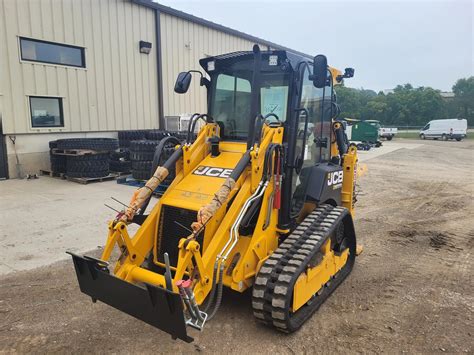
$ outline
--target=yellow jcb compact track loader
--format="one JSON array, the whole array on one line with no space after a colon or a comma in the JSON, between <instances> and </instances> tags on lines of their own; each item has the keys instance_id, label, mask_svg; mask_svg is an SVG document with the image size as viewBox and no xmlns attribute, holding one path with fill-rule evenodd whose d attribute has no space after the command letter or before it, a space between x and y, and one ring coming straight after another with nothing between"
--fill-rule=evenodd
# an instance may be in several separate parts
<instances>
[{"instance_id":1,"label":"yellow jcb compact track loader","mask_svg":"<svg viewBox=\"0 0 474 355\"><path fill-rule=\"evenodd\" d=\"M162 140L155 153L156 162L165 144L176 144L175 151L163 165L154 167L152 178L136 191L129 205L109 223L107 240L100 259L72 254L81 291L90 296L93 301L99 300L185 341L193 340L187 333L187 325L200 330L216 313L221 303L224 286L241 293L251 287L253 313L258 320L288 334L298 329L350 273L356 257L356 238L353 222L357 168L357 149L347 143L343 124L337 121L338 108L333 87L344 78L353 77L354 69L347 68L344 74L328 66L326 56L318 55L313 60L282 50L261 52L257 45L252 51L231 53L203 59L199 61L207 76L196 70L180 73L175 84L175 93L187 93L193 73L200 75L200 85L207 89L208 113L192 115L185 141L170 136ZM171 168L176 170L175 178L148 215L144 213L154 190L167 176ZM141 225L134 236L129 235L127 227L131 222ZM195 137L194 132L199 119L205 122ZM111 263L112 250L118 246L118 258Z\"/></svg>"}]
</instances>

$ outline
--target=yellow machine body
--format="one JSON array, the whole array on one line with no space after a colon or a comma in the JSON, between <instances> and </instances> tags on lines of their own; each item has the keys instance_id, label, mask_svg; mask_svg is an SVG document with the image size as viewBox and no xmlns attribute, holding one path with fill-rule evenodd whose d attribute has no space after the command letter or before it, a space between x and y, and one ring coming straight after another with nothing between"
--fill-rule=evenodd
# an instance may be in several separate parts
<instances>
[{"instance_id":1,"label":"yellow machine body","mask_svg":"<svg viewBox=\"0 0 474 355\"><path fill-rule=\"evenodd\" d=\"M280 212L273 203L278 181L273 178L265 179L265 164L278 158L269 147L287 149L290 133L284 124L264 123L255 142L249 147L246 141L218 140L218 154L211 154L211 140L224 136L220 125L209 121L200 130L195 140L175 147L182 153L175 163L176 175L164 194L153 207L135 234L131 236L128 231L128 221L118 217L109 223L107 240L100 259L91 264L91 260L74 261L79 279L87 265L91 270L91 280L97 277L95 268L106 272L105 263L114 261L111 271L114 276L105 278L114 286L117 278L130 294L138 292L127 285L146 286L151 295L157 292L160 297L176 297L182 290L179 285L186 279L191 283L192 295L198 306L203 305L216 284L216 271L223 285L237 292L242 292L254 286L254 314L259 318L265 318L259 311L272 305L263 306L264 298L259 296L259 288L267 284L269 265L276 265L292 240L296 240L294 233L309 220L316 220L321 213L330 221L338 221L338 225L319 231L320 235L308 236L307 245L295 253L301 252L300 259L307 264L288 287L274 290L275 295L284 288L287 299L286 312L297 312L304 309L353 259L355 246L345 246L337 236L352 233L351 242L356 243L352 223L355 199L355 186L357 175L357 149L351 145L341 154L341 124L331 120L331 131L327 145L331 157L341 162L330 165L338 168L336 179L329 171L319 182L325 188L335 182L334 189L340 189L340 209L331 201L306 201L295 219L296 226L281 225ZM262 195L254 226L249 231L238 229L232 235L231 230L250 199L260 191ZM199 231L191 230L191 222L195 221L203 207L213 203L226 183L231 189ZM279 319L287 319L289 315L279 314L278 298L275 300L272 320L266 316L266 321L284 331L291 331L299 327L286 320L284 325ZM145 309L137 311L104 296L109 304L141 319L147 318ZM246 155L251 158L235 181L231 178L233 171ZM338 69L329 68L333 85L337 85L342 74ZM171 248L174 254L168 267L162 258L163 252ZM318 245L315 256L309 259L309 245ZM168 268L172 272L172 282L170 286L165 273ZM89 294L95 299L104 295L97 290ZM188 222L184 224L172 216L180 216ZM118 257L111 261L114 249L118 249ZM170 319L176 320L172 314L175 306L170 305ZM288 207L291 201L281 200L282 206ZM188 340L181 330L181 335L172 335ZM169 331L166 325L160 324L159 328ZM148 323L153 324L153 319L145 319ZM286 100L291 103L291 93ZM299 265L296 258L292 265ZM150 296L152 304L156 296ZM328 225L326 219L321 222ZM327 207L327 203L335 205Z\"/></svg>"}]
</instances>

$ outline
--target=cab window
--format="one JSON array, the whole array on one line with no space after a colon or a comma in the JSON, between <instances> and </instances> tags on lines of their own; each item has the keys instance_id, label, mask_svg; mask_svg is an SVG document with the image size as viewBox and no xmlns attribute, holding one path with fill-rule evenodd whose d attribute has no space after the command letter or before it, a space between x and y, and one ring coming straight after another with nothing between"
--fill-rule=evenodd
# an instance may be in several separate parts
<instances>
[{"instance_id":1,"label":"cab window","mask_svg":"<svg viewBox=\"0 0 474 355\"><path fill-rule=\"evenodd\" d=\"M288 98L289 89L288 84L288 77L279 73L277 74L267 74L263 73L260 91L261 107L261 114L264 116L271 113L275 114L281 123L286 121ZM275 117L269 117L269 121L276 121Z\"/></svg>"},{"instance_id":2,"label":"cab window","mask_svg":"<svg viewBox=\"0 0 474 355\"><path fill-rule=\"evenodd\" d=\"M225 74L219 74L217 78L212 110L214 119L218 122L221 127L221 134L223 139L247 139L248 127L248 123L250 118L251 96L251 85L249 80Z\"/></svg>"}]
</instances>

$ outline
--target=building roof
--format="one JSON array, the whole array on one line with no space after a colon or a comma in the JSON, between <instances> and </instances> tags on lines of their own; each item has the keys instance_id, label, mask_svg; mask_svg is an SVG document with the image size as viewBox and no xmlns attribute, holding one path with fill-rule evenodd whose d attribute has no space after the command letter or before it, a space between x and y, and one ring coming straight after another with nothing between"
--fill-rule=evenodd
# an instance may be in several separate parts
<instances>
[{"instance_id":1,"label":"building roof","mask_svg":"<svg viewBox=\"0 0 474 355\"><path fill-rule=\"evenodd\" d=\"M131 0L133 3L154 9L167 14L213 29L260 44L276 49L280 49L311 59L313 58L313 56L272 42L256 37L234 29L224 26L202 18L160 4L151 0Z\"/></svg>"}]
</instances>

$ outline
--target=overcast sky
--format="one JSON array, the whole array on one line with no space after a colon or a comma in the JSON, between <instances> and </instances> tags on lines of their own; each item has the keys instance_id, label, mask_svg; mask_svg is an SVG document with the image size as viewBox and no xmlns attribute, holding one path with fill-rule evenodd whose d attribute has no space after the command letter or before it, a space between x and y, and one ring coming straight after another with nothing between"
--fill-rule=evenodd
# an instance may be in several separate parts
<instances>
[{"instance_id":1,"label":"overcast sky","mask_svg":"<svg viewBox=\"0 0 474 355\"><path fill-rule=\"evenodd\" d=\"M341 69L349 66L355 68L355 78L346 81L347 86L368 88L376 90L391 89L397 85L409 82L415 86L429 86L448 92L457 79L474 75L473 34L474 30L473 21L474 14L473 1L450 0L440 1L358 1L354 0L336 1L236 1L158 0L157 2L232 28L312 55L321 53L327 55L329 64Z\"/></svg>"}]
</instances>

